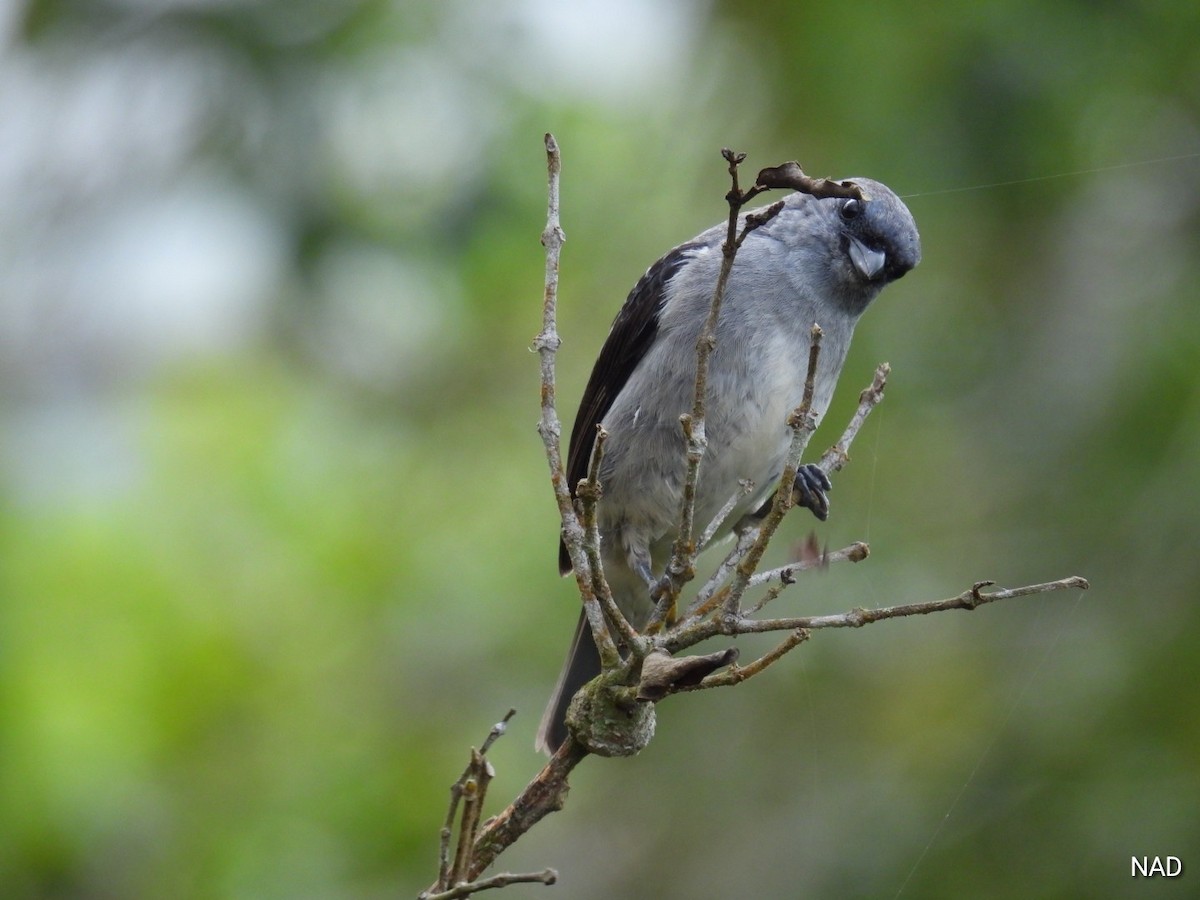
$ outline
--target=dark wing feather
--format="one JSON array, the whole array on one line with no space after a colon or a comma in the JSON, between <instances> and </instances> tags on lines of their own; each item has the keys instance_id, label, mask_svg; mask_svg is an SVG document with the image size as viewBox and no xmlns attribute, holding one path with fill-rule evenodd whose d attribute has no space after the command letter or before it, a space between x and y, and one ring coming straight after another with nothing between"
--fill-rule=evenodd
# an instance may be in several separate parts
<instances>
[{"instance_id":1,"label":"dark wing feather","mask_svg":"<svg viewBox=\"0 0 1200 900\"><path fill-rule=\"evenodd\" d=\"M666 287L673 277L704 243L690 242L678 246L652 265L633 288L616 318L596 362L584 392L571 435L568 457L568 483L573 496L579 481L586 478L596 429L650 347L657 333L660 314L666 299ZM560 539L559 566L561 575L570 572L571 564L565 546Z\"/></svg>"}]
</instances>

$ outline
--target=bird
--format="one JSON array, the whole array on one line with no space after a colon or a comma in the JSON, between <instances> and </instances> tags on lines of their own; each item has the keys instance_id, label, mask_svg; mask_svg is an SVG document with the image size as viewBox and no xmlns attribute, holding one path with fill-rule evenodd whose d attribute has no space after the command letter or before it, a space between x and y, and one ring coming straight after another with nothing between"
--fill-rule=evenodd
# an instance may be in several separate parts
<instances>
[{"instance_id":1,"label":"bird","mask_svg":"<svg viewBox=\"0 0 1200 900\"><path fill-rule=\"evenodd\" d=\"M746 235L729 274L708 365L705 424L707 445L697 476L694 521L703 529L748 478L755 486L724 521L730 524L765 515L791 440L786 418L802 401L814 323L823 331L810 412L818 422L830 404L858 319L886 285L902 277L921 261L921 242L914 218L902 200L883 183L862 177L846 179L858 187L862 198L820 197L798 191L783 198L780 212ZM602 495L596 508L602 564L616 604L635 629L641 630L653 610L652 591L662 576L676 536L686 465L681 415L692 410L697 368L697 340L709 314L728 226L724 222L675 247L650 266L626 298L599 353L581 399L568 449L567 474L572 490L586 476L598 425L608 432L599 472ZM581 611L570 650L537 732L536 747L550 755L567 739L566 709L577 690L601 672L600 658L586 619ZM828 476L814 465L803 465L797 475L796 500L823 521L828 514ZM573 567L560 538L559 569L565 576ZM734 525L726 525L716 539L728 537Z\"/></svg>"}]
</instances>

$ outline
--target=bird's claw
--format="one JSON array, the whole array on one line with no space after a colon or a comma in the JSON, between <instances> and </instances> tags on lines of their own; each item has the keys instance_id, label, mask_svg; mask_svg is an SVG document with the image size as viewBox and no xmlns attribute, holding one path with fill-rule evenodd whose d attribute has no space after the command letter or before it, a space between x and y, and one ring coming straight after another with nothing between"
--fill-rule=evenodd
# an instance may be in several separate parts
<instances>
[{"instance_id":1,"label":"bird's claw","mask_svg":"<svg viewBox=\"0 0 1200 900\"><path fill-rule=\"evenodd\" d=\"M793 501L795 505L807 508L821 521L827 520L829 513L829 502L826 492L832 489L831 481L823 470L815 464L804 464L798 468L793 488Z\"/></svg>"}]
</instances>

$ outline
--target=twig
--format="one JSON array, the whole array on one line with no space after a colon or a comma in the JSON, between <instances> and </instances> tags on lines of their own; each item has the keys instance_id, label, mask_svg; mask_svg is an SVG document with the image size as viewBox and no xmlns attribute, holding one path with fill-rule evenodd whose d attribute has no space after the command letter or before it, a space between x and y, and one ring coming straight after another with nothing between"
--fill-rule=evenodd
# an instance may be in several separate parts
<instances>
[{"instance_id":1,"label":"twig","mask_svg":"<svg viewBox=\"0 0 1200 900\"><path fill-rule=\"evenodd\" d=\"M696 598L692 601L683 617L686 620L709 613L719 605L725 594L719 590L758 537L758 527L746 529L737 536L737 542L721 562L712 575L696 593Z\"/></svg>"},{"instance_id":2,"label":"twig","mask_svg":"<svg viewBox=\"0 0 1200 900\"><path fill-rule=\"evenodd\" d=\"M545 450L562 525L562 537L571 561L585 612L602 659L617 657L617 650L608 629L601 606L593 588L593 576L584 546L586 535L575 509L562 462L561 445L561 425L556 411L555 357L561 343L556 326L556 312L561 248L566 239L560 223L560 194L561 154L553 134L546 133L544 139L547 156L548 179L547 223L540 239L546 250L542 329L532 344L540 356L541 384L541 415L538 428Z\"/></svg>"},{"instance_id":3,"label":"twig","mask_svg":"<svg viewBox=\"0 0 1200 900\"><path fill-rule=\"evenodd\" d=\"M784 641L767 653L745 666L731 665L723 671L709 675L698 684L681 686L672 692L677 693L698 690L702 690L739 684L760 673L810 637L810 633L802 628L790 633Z\"/></svg>"},{"instance_id":4,"label":"twig","mask_svg":"<svg viewBox=\"0 0 1200 900\"><path fill-rule=\"evenodd\" d=\"M839 440L823 455L817 465L827 474L840 470L849 460L848 450L871 411L884 397L884 392L891 369L889 364L885 362L877 367L871 384L860 393L859 405Z\"/></svg>"},{"instance_id":5,"label":"twig","mask_svg":"<svg viewBox=\"0 0 1200 900\"><path fill-rule=\"evenodd\" d=\"M475 879L494 861L496 857L548 814L563 808L568 790L568 774L589 753L569 735L538 774L504 810L485 824L475 842L473 863L469 875Z\"/></svg>"},{"instance_id":6,"label":"twig","mask_svg":"<svg viewBox=\"0 0 1200 900\"><path fill-rule=\"evenodd\" d=\"M487 737L481 746L479 752L482 754L486 754L494 743L507 732L508 723L516 714L516 709L510 708L503 718L493 726Z\"/></svg>"},{"instance_id":7,"label":"twig","mask_svg":"<svg viewBox=\"0 0 1200 900\"><path fill-rule=\"evenodd\" d=\"M702 552L712 540L717 532L727 520L737 506L755 487L754 482L749 479L740 479L739 484L739 490L730 497L702 533L697 543L697 553Z\"/></svg>"},{"instance_id":8,"label":"twig","mask_svg":"<svg viewBox=\"0 0 1200 900\"><path fill-rule=\"evenodd\" d=\"M439 861L439 875L433 891L444 891L452 885L465 882L470 866L473 845L476 839L482 807L489 784L494 774L492 767L485 757L492 744L506 732L508 723L515 714L515 709L510 709L502 719L494 725L479 750L472 749L469 763L458 780L451 787L451 798L445 822L440 832ZM463 808L459 826L459 838L452 867L449 850L455 820L461 802Z\"/></svg>"},{"instance_id":9,"label":"twig","mask_svg":"<svg viewBox=\"0 0 1200 900\"><path fill-rule=\"evenodd\" d=\"M469 791L467 786L476 772L480 761L497 739L505 733L509 721L516 713L516 709L510 709L502 719L494 725L479 751L472 751L471 760L461 776L451 788L451 800L445 821L440 833L439 871L438 886L445 886L451 883L449 848L452 836L454 822L460 801ZM461 828L459 851L462 851Z\"/></svg>"},{"instance_id":10,"label":"twig","mask_svg":"<svg viewBox=\"0 0 1200 900\"><path fill-rule=\"evenodd\" d=\"M779 583L771 586L760 600L749 609L743 613L748 616L754 614L779 597L783 592L788 587L795 583L795 579L792 575L790 570L785 570L786 574L781 574Z\"/></svg>"},{"instance_id":11,"label":"twig","mask_svg":"<svg viewBox=\"0 0 1200 900\"><path fill-rule=\"evenodd\" d=\"M486 793L494 774L494 769L480 752L473 749L467 775L459 784L459 793L463 800L463 808L459 828L459 839L448 884L458 884L466 881L466 875L469 870L473 845L478 829Z\"/></svg>"},{"instance_id":12,"label":"twig","mask_svg":"<svg viewBox=\"0 0 1200 900\"><path fill-rule=\"evenodd\" d=\"M694 577L698 546L693 537L695 496L700 464L707 449L706 424L706 401L709 360L716 346L716 332L726 288L737 254L748 235L777 216L784 206L781 201L756 214L746 215L738 232L739 215L746 202L759 191L742 192L739 185L738 169L747 156L724 147L721 152L728 165L731 187L726 197L729 208L726 237L722 244L722 260L708 314L696 343L697 364L692 411L679 417L686 441L686 472L682 490L678 532L660 589L660 595L645 630L652 633L670 616L682 587Z\"/></svg>"},{"instance_id":13,"label":"twig","mask_svg":"<svg viewBox=\"0 0 1200 900\"><path fill-rule=\"evenodd\" d=\"M860 562L869 555L869 546L863 542L857 542L837 551L823 553L819 558L794 562L780 567L755 573L750 579L748 586L752 587L776 579L790 578L796 573L838 562Z\"/></svg>"},{"instance_id":14,"label":"twig","mask_svg":"<svg viewBox=\"0 0 1200 900\"><path fill-rule=\"evenodd\" d=\"M773 188L791 189L821 198L842 198L864 200L869 199L858 185L851 181L838 182L827 178L812 178L804 173L798 162L790 161L779 166L762 169L759 173L751 195Z\"/></svg>"},{"instance_id":15,"label":"twig","mask_svg":"<svg viewBox=\"0 0 1200 900\"><path fill-rule=\"evenodd\" d=\"M745 591L750 585L762 583L783 570L799 571L814 564L795 564L765 573L756 573L757 566L776 529L790 506L797 466L816 424L810 414L817 362L822 334L820 328L814 324L807 376L802 402L789 418L788 424L793 430L793 438L771 511L758 527L740 536L738 546L726 558L688 608L688 615L704 616L719 603L724 605L730 618L736 617L736 607ZM818 465L826 473L838 470L849 460L848 450L871 411L882 401L890 366L884 362L877 367L871 384L861 392L859 405L838 442L823 455ZM866 545L860 543L827 557L825 561L859 561L867 555ZM733 569L738 573L735 581L722 590L718 590Z\"/></svg>"},{"instance_id":16,"label":"twig","mask_svg":"<svg viewBox=\"0 0 1200 900\"><path fill-rule=\"evenodd\" d=\"M473 882L463 882L443 892L431 894L426 892L419 895L418 900L458 900L484 890L507 887L512 884L523 883L541 883L545 885L555 885L558 876L556 870L548 868L538 873L529 873L521 874L503 873Z\"/></svg>"},{"instance_id":17,"label":"twig","mask_svg":"<svg viewBox=\"0 0 1200 900\"><path fill-rule=\"evenodd\" d=\"M547 223L540 240L546 251L542 330L535 339L533 347L539 352L541 375L541 415L538 426L547 454L555 494L564 522L564 531L568 530L568 518L578 530L579 524L571 504L571 494L563 473L560 442L561 428L556 409L555 356L561 344L556 327L556 310L561 249L566 237L560 225L559 200L559 184L561 165L559 148L552 134L546 133L545 140L548 163L548 196ZM580 528L578 533L572 534L576 545L583 539Z\"/></svg>"},{"instance_id":18,"label":"twig","mask_svg":"<svg viewBox=\"0 0 1200 900\"><path fill-rule=\"evenodd\" d=\"M598 425L590 459L587 478L581 481L576 490L576 497L580 505L585 535L584 548L591 572L593 591L610 623L618 632L624 645L639 659L644 653L643 643L615 602L605 576L600 555L600 540L596 510L597 504L603 494L599 474L608 433L602 425ZM601 644L597 641L603 669L617 667L622 661L615 645L611 640Z\"/></svg>"},{"instance_id":19,"label":"twig","mask_svg":"<svg viewBox=\"0 0 1200 900\"><path fill-rule=\"evenodd\" d=\"M812 414L812 403L815 390L815 376L823 333L820 327L814 323L811 329L811 341L806 379L801 403L789 417L786 425L793 431L788 453L772 507L760 525L757 536L735 568L734 575L722 604L727 617L737 617L740 600L770 541L784 516L793 504L792 495L799 461L816 426L816 421Z\"/></svg>"},{"instance_id":20,"label":"twig","mask_svg":"<svg viewBox=\"0 0 1200 900\"><path fill-rule=\"evenodd\" d=\"M991 582L979 582L973 588L954 597L941 600L872 609L855 609L845 613L832 615L758 620L743 618L735 624L734 633L743 634L800 629L814 630L830 628L856 628L882 620L933 613L956 609L973 610L982 605L994 602L1048 592L1073 589L1086 590L1091 586L1083 577L1073 576L1056 581L984 593L981 589Z\"/></svg>"},{"instance_id":21,"label":"twig","mask_svg":"<svg viewBox=\"0 0 1200 900\"><path fill-rule=\"evenodd\" d=\"M841 561L860 562L869 555L869 546L863 542L856 543L833 553L826 552L814 559L802 559L777 568L753 574L747 583L747 589L777 578L783 583L782 588L791 585L795 573L821 567ZM754 529L740 536L737 545L725 559L688 608L685 618L705 615L720 604L727 595L716 591L738 564L759 533ZM753 614L779 595L780 591L770 594L745 613Z\"/></svg>"}]
</instances>

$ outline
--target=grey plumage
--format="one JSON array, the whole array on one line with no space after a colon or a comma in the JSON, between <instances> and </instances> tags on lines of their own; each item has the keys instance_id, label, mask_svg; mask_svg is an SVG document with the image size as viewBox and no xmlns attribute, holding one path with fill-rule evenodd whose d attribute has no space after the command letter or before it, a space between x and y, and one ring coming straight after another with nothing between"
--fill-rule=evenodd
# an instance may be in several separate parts
<instances>
[{"instance_id":1,"label":"grey plumage","mask_svg":"<svg viewBox=\"0 0 1200 900\"><path fill-rule=\"evenodd\" d=\"M811 325L819 323L824 333L815 382L813 411L819 420L829 405L858 318L886 284L902 276L920 261L920 239L910 211L888 187L870 179L854 178L867 200L821 199L797 192L785 198L782 212L749 235L739 252L726 288L710 362L706 408L707 450L698 474L695 522L702 529L737 490L739 479L751 479L757 487L726 521L733 523L758 508L773 490L782 469L790 435L784 421L800 402L807 370ZM572 488L584 477L598 422L610 432L600 473L604 493L598 509L603 565L617 603L636 629L642 627L651 609L648 582L661 576L674 541L685 469L684 442L678 417L691 409L696 369L696 340L707 316L720 266L724 223L669 252L649 269L627 298L602 349L584 393L571 438L567 475ZM572 647L539 729L537 746L550 753L565 739L564 711L576 689L599 673L599 659L582 613ZM571 565L560 547L560 571L569 571Z\"/></svg>"}]
</instances>

